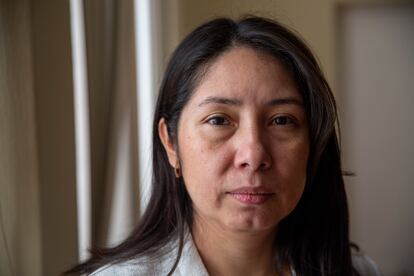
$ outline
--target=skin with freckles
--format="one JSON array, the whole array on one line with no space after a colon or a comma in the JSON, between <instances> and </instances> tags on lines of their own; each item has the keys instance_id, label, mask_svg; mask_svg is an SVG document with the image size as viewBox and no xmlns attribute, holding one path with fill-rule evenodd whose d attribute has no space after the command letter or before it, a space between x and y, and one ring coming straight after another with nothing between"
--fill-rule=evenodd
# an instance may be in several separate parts
<instances>
[{"instance_id":1,"label":"skin with freckles","mask_svg":"<svg viewBox=\"0 0 414 276\"><path fill-rule=\"evenodd\" d=\"M271 262L271 245L278 223L295 208L304 190L309 152L308 128L302 98L292 78L281 62L273 57L246 47L236 47L222 54L209 67L181 114L178 129L178 147L174 146L167 133L165 123L162 119L159 125L160 136L168 155L171 164L174 168L179 164L186 187L193 203L194 216L193 235L204 261L208 264L211 263L207 240L229 245L235 251L233 255L243 255L244 248L257 255L268 254L255 263ZM226 259L227 267L233 262Z\"/></svg>"}]
</instances>

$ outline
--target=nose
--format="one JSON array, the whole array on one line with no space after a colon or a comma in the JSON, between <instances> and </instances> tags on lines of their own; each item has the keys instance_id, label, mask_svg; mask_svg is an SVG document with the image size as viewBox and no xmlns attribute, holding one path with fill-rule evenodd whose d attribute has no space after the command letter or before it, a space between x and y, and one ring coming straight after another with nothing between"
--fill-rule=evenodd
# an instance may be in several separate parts
<instances>
[{"instance_id":1,"label":"nose","mask_svg":"<svg viewBox=\"0 0 414 276\"><path fill-rule=\"evenodd\" d=\"M266 147L265 141L260 132L257 128L249 128L244 131L239 133L240 134L237 138L239 143L236 143L236 152L234 161L237 168L248 169L254 171L258 171L265 170L271 167L272 161L271 154Z\"/></svg>"}]
</instances>

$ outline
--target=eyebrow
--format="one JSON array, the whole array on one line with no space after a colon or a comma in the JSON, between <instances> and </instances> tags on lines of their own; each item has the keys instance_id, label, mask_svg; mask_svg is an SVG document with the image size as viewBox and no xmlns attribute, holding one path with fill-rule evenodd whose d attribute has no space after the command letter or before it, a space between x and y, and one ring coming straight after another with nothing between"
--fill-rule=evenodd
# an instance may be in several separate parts
<instances>
[{"instance_id":1,"label":"eyebrow","mask_svg":"<svg viewBox=\"0 0 414 276\"><path fill-rule=\"evenodd\" d=\"M204 105L216 103L214 104L221 104L234 106L238 106L242 104L241 100L227 98L219 97L208 97L202 101L198 106L200 107ZM302 101L301 101L295 97L289 97L285 98L279 98L273 99L266 103L266 105L272 106L285 105L297 105L301 107L303 107L303 105Z\"/></svg>"},{"instance_id":2,"label":"eyebrow","mask_svg":"<svg viewBox=\"0 0 414 276\"><path fill-rule=\"evenodd\" d=\"M241 105L241 101L236 99L232 99L219 97L208 97L205 99L198 105L199 107L205 105L214 103L219 104L231 105L234 106Z\"/></svg>"},{"instance_id":3,"label":"eyebrow","mask_svg":"<svg viewBox=\"0 0 414 276\"><path fill-rule=\"evenodd\" d=\"M278 105L297 105L301 107L305 106L304 105L301 100L300 100L295 97L290 97L286 98L280 98L274 99L268 102L267 105L273 106Z\"/></svg>"}]
</instances>

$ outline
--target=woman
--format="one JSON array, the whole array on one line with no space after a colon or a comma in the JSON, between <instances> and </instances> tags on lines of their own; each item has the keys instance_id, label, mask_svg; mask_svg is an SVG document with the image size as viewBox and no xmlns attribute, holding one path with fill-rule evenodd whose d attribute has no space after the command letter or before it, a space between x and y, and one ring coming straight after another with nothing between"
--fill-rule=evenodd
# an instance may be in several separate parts
<instances>
[{"instance_id":1,"label":"woman","mask_svg":"<svg viewBox=\"0 0 414 276\"><path fill-rule=\"evenodd\" d=\"M222 18L213 20L201 26L188 35L175 51L167 68L160 91L153 123L153 188L148 207L139 224L129 238L117 247L94 251L91 259L71 271L98 275L359 275L377 275L374 267L360 257L352 257L348 235L348 212L340 161L340 154L335 126L337 115L333 95L312 53L298 37L277 22L257 17L249 17L238 21Z\"/></svg>"}]
</instances>

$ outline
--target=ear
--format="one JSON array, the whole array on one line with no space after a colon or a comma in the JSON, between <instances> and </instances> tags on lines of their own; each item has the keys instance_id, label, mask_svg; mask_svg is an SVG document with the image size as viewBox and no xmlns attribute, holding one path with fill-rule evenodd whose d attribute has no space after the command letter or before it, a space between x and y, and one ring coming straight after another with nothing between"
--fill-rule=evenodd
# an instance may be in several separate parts
<instances>
[{"instance_id":1,"label":"ear","mask_svg":"<svg viewBox=\"0 0 414 276\"><path fill-rule=\"evenodd\" d=\"M178 162L178 156L176 150L172 141L168 134L167 125L164 118L161 118L158 124L158 130L159 136L164 148L166 151L169 161L170 165L174 168L177 166Z\"/></svg>"}]
</instances>

